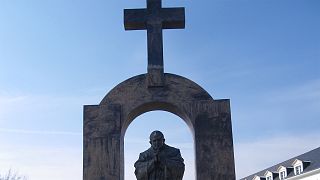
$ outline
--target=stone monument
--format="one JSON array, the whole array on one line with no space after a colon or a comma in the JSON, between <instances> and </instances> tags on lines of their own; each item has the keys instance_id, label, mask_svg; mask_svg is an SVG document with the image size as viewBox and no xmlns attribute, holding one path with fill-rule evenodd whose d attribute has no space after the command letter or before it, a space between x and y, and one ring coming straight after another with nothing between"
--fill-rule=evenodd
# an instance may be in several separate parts
<instances>
[{"instance_id":1,"label":"stone monument","mask_svg":"<svg viewBox=\"0 0 320 180\"><path fill-rule=\"evenodd\" d=\"M126 30L147 30L148 44L148 73L135 76L121 83L111 90L102 100L99 105L84 105L84 127L83 180L124 180L124 136L127 128L136 117L146 112L156 110L161 110L170 112L182 118L187 124L191 130L194 139L195 155L196 180L235 180L235 175L233 145L231 121L230 102L228 99L217 100L212 98L205 90L191 80L174 74L164 73L163 62L163 54L162 29L169 29L184 28L185 24L185 12L184 8L162 8L161 0L147 0L147 9L128 9L124 10L124 24Z\"/></svg>"}]
</instances>

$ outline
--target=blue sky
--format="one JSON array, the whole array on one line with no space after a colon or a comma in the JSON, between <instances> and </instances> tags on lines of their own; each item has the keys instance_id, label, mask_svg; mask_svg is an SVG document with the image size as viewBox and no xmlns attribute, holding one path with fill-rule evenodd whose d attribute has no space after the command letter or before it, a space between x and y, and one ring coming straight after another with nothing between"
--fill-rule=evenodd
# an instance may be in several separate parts
<instances>
[{"instance_id":1,"label":"blue sky","mask_svg":"<svg viewBox=\"0 0 320 180\"><path fill-rule=\"evenodd\" d=\"M123 8L145 8L145 0L96 1L49 0L45 1L35 0L24 1L18 0L0 0L0 172L12 168L34 180L58 180L82 179L82 110L84 104L98 104L106 94L110 90L119 83L133 76L147 72L146 31L124 31L123 22ZM162 5L168 7L186 7L186 30L164 30L164 55L165 71L186 77L194 81L204 88L216 99L231 98L231 104L237 179L317 147L320 145L320 22L320 0L212 0L199 1L181 0L164 0ZM133 179L132 164L137 158L139 153L148 147L148 134L155 128L165 131L167 142L180 148L187 164L185 180L194 180L193 147L191 134L182 120L168 112L150 112L140 116L129 126L126 136L126 179Z\"/></svg>"}]
</instances>

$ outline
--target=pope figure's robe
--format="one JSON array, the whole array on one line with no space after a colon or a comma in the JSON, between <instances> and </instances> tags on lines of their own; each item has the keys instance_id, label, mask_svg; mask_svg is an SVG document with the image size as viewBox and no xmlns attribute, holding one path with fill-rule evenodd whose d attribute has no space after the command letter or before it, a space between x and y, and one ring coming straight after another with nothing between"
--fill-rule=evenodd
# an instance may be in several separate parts
<instances>
[{"instance_id":1,"label":"pope figure's robe","mask_svg":"<svg viewBox=\"0 0 320 180\"><path fill-rule=\"evenodd\" d=\"M135 174L138 180L182 180L183 175L185 167L183 158L181 157L180 150L173 147L167 146L169 145L164 144L160 151L157 153L154 151L152 147L144 152L140 153L139 158L134 165L135 167ZM158 157L160 162L156 164L152 163L152 161L157 154Z\"/></svg>"}]
</instances>

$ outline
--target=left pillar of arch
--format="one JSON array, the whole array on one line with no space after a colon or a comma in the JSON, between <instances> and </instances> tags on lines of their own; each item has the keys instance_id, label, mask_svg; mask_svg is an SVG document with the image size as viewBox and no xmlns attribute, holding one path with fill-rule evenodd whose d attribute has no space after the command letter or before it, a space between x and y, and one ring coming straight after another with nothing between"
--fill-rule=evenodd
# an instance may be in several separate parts
<instances>
[{"instance_id":1,"label":"left pillar of arch","mask_svg":"<svg viewBox=\"0 0 320 180\"><path fill-rule=\"evenodd\" d=\"M123 165L121 158L121 151L118 151L122 148L121 133L121 105L108 105L88 105L84 106L83 146L83 180L118 180L124 178L119 176L121 176L123 169Z\"/></svg>"}]
</instances>

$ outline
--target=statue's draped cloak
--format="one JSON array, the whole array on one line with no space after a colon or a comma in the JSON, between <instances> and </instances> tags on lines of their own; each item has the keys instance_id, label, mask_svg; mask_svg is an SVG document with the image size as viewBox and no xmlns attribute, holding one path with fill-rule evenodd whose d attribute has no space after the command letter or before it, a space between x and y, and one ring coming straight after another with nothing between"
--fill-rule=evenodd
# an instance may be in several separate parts
<instances>
[{"instance_id":1,"label":"statue's draped cloak","mask_svg":"<svg viewBox=\"0 0 320 180\"><path fill-rule=\"evenodd\" d=\"M181 157L180 150L173 147L171 147L165 144L161 149L158 154L158 156L161 161L156 167L153 167L152 163L152 159L154 158L156 153L153 149L152 147L147 150L144 152L140 153L139 158L135 164L135 168L136 168L135 172L137 179L138 180L182 180L184 172L185 167L183 158Z\"/></svg>"}]
</instances>

